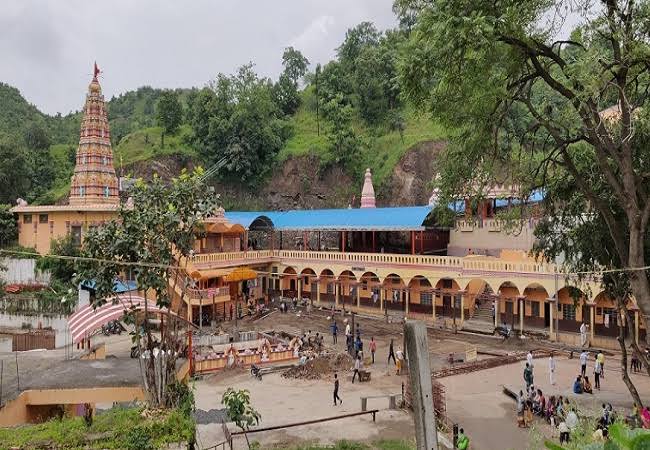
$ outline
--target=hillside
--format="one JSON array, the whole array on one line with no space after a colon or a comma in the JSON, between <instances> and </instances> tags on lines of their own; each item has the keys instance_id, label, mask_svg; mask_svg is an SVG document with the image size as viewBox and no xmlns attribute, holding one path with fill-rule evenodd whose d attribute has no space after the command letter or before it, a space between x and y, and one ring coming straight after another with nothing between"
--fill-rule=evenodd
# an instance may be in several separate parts
<instances>
[{"instance_id":1,"label":"hillside","mask_svg":"<svg viewBox=\"0 0 650 450\"><path fill-rule=\"evenodd\" d=\"M303 105L289 119L292 134L275 158L272 171L252 190L248 184L213 181L220 190L226 206L239 209L266 208L345 206L353 196L358 194L361 184L361 173L351 174L339 167L322 167L327 151L327 123L321 119L321 129L319 134L315 112ZM154 172L171 177L182 168L205 164L191 142L192 128L186 124L182 125L176 134L165 137L165 148L161 146L162 128L155 126L155 102L161 91L146 87L126 93L107 102L114 145L115 165L120 175L149 176ZM409 160L409 150L416 152L429 147L426 143L444 139L445 131L425 116L410 109L404 109L405 127L402 134L382 127L369 128L357 117L353 125L363 144L355 166L372 168L375 185L379 197L396 198L408 203L409 189L404 190L404 163L407 167L406 172L415 173L418 166L429 167L431 155ZM73 169L81 113L54 117L44 114L24 99L18 90L5 84L0 84L0 132L20 140L29 123L37 122L46 128L52 142L49 148L49 162L54 174L54 180L49 190L34 201L45 204L65 201ZM185 103L190 90L179 90ZM427 184L430 176L420 182Z\"/></svg>"}]
</instances>

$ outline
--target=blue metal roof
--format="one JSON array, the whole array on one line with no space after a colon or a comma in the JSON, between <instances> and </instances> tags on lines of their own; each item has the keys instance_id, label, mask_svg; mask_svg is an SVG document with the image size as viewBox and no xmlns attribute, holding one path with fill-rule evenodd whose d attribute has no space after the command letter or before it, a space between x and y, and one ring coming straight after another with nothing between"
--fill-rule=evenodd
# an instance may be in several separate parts
<instances>
[{"instance_id":1,"label":"blue metal roof","mask_svg":"<svg viewBox=\"0 0 650 450\"><path fill-rule=\"evenodd\" d=\"M130 280L126 282L126 283L120 280L115 280L113 290L116 293L124 293L130 291L137 290L137 282ZM82 288L90 289L94 290L96 285L96 280L85 280L80 283Z\"/></svg>"},{"instance_id":2,"label":"blue metal roof","mask_svg":"<svg viewBox=\"0 0 650 450\"><path fill-rule=\"evenodd\" d=\"M268 219L276 230L281 231L297 230L346 231L412 231L423 230L425 226L425 221L432 209L431 205L430 206L370 208L339 209L301 210L250 212L226 212L225 216L231 223L238 223L248 228L256 222L262 224L259 220Z\"/></svg>"}]
</instances>

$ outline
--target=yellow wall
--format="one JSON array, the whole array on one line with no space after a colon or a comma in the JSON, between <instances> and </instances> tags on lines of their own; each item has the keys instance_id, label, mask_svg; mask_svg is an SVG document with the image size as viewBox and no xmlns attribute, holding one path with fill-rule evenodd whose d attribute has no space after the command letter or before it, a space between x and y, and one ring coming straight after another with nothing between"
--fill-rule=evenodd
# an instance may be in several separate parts
<instances>
[{"instance_id":1,"label":"yellow wall","mask_svg":"<svg viewBox=\"0 0 650 450\"><path fill-rule=\"evenodd\" d=\"M49 252L51 240L66 236L71 230L67 226L67 221L71 226L82 226L82 243L89 226L98 225L115 217L116 211L71 211L67 210L59 211L45 210L41 212L18 213L19 237L19 245L26 247L35 248L39 253L44 254ZM48 214L47 223L40 223L39 214ZM25 215L31 215L31 223L25 223Z\"/></svg>"}]
</instances>

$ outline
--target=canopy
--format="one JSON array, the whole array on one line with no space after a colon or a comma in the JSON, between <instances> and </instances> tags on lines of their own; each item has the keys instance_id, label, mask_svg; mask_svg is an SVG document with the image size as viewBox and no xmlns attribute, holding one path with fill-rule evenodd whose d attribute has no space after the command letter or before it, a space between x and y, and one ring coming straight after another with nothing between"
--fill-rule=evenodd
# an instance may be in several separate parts
<instances>
[{"instance_id":1,"label":"canopy","mask_svg":"<svg viewBox=\"0 0 650 450\"><path fill-rule=\"evenodd\" d=\"M299 210L272 212L226 212L225 216L230 222L239 223L249 229L253 229L253 225L263 222L279 231L418 231L423 230L428 226L433 226L433 221L429 216L432 210L432 206L415 206L411 207L400 207L378 208Z\"/></svg>"},{"instance_id":2,"label":"canopy","mask_svg":"<svg viewBox=\"0 0 650 450\"><path fill-rule=\"evenodd\" d=\"M195 280L203 280L229 275L232 271L228 269L220 269L200 270L196 269L190 273L190 277Z\"/></svg>"},{"instance_id":3,"label":"canopy","mask_svg":"<svg viewBox=\"0 0 650 450\"><path fill-rule=\"evenodd\" d=\"M109 322L120 318L127 312L132 309L139 310L144 310L146 300L142 297L127 294L117 295L113 300L95 309L92 304L86 305L68 317L68 323L72 337L73 343L78 343L85 337L90 335ZM165 314L171 314L179 318L177 314L169 310L158 307L154 301L147 301L147 311L152 313Z\"/></svg>"},{"instance_id":4,"label":"canopy","mask_svg":"<svg viewBox=\"0 0 650 450\"><path fill-rule=\"evenodd\" d=\"M257 272L247 267L239 267L234 270L229 274L224 277L224 281L229 282L236 282L254 279L256 279L258 276Z\"/></svg>"}]
</instances>

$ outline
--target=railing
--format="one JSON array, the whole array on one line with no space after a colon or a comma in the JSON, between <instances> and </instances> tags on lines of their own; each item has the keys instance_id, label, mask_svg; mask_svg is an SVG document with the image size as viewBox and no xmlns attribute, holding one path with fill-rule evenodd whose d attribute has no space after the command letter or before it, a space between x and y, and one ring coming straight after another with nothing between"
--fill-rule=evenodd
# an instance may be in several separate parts
<instances>
[{"instance_id":1,"label":"railing","mask_svg":"<svg viewBox=\"0 0 650 450\"><path fill-rule=\"evenodd\" d=\"M374 253L355 253L283 250L256 250L254 251L205 254L195 255L191 260L191 264L212 267L231 265L241 262L251 264L275 261L291 264L292 261L300 261L336 263L354 266L377 265L399 265L428 267L444 270L452 270L472 272L510 272L554 275L557 271L555 264L527 262L515 262L492 258L467 258L444 256L413 255Z\"/></svg>"}]
</instances>

